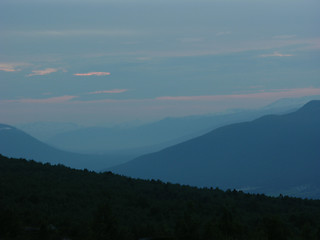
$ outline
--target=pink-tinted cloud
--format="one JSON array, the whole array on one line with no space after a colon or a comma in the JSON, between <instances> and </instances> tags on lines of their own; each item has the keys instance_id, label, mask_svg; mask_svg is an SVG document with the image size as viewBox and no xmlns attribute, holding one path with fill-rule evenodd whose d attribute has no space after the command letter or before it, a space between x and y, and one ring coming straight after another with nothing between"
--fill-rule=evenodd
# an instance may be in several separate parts
<instances>
[{"instance_id":1,"label":"pink-tinted cloud","mask_svg":"<svg viewBox=\"0 0 320 240\"><path fill-rule=\"evenodd\" d=\"M87 101L79 100L71 101L79 96L74 96L68 95L56 97L40 99L28 99L8 100L4 100L0 101L0 103L63 103L68 102L74 104L116 103L133 103L146 102L153 103L151 102L175 101L179 102L188 101L192 102L201 101L205 102L216 101L227 101L232 100L232 102L237 102L237 100L254 100L273 101L282 98L294 98L299 97L316 95L320 95L320 88L310 88L288 89L281 89L269 90L260 91L256 93L240 94L212 95L198 96L166 96L154 98L142 99L111 99L91 100Z\"/></svg>"},{"instance_id":2,"label":"pink-tinted cloud","mask_svg":"<svg viewBox=\"0 0 320 240\"><path fill-rule=\"evenodd\" d=\"M259 89L263 88L263 85L252 85L254 86L249 86L249 89Z\"/></svg>"},{"instance_id":3,"label":"pink-tinted cloud","mask_svg":"<svg viewBox=\"0 0 320 240\"><path fill-rule=\"evenodd\" d=\"M298 97L314 95L320 95L320 88L301 88L299 89L282 89L271 91L266 91L256 93L242 94L217 95L195 96L165 96L156 98L157 100L178 101L212 101L216 100L239 99L271 99L291 97Z\"/></svg>"},{"instance_id":4,"label":"pink-tinted cloud","mask_svg":"<svg viewBox=\"0 0 320 240\"><path fill-rule=\"evenodd\" d=\"M155 98L135 99L110 99L90 100L86 101L80 100L72 101L73 104L80 104L87 103L85 104L102 103L122 103L145 102L157 102L172 101L179 102L188 101L192 102L201 101L205 102L216 101L227 101L232 100L233 102L237 102L237 100L254 100L273 101L277 100L281 98L292 98L299 97L316 95L320 95L320 88L301 88L299 89L280 89L268 90L262 89L255 93L239 94L214 95L196 96L164 96Z\"/></svg>"},{"instance_id":5,"label":"pink-tinted cloud","mask_svg":"<svg viewBox=\"0 0 320 240\"><path fill-rule=\"evenodd\" d=\"M12 66L4 64L0 64L0 71L11 72L13 72L18 71Z\"/></svg>"},{"instance_id":6,"label":"pink-tinted cloud","mask_svg":"<svg viewBox=\"0 0 320 240\"><path fill-rule=\"evenodd\" d=\"M5 33L9 34L21 36L46 36L50 37L53 36L58 37L79 36L86 36L86 35L90 36L99 35L112 37L113 35L114 37L121 36L128 36L137 34L138 32L134 31L130 29L107 30L103 29L68 29L66 30L55 30L33 31L8 31Z\"/></svg>"},{"instance_id":7,"label":"pink-tinted cloud","mask_svg":"<svg viewBox=\"0 0 320 240\"><path fill-rule=\"evenodd\" d=\"M273 36L273 39L291 39L296 37L296 35L276 35L278 36Z\"/></svg>"},{"instance_id":8,"label":"pink-tinted cloud","mask_svg":"<svg viewBox=\"0 0 320 240\"><path fill-rule=\"evenodd\" d=\"M223 31L225 32L220 32L216 33L216 36L222 36L231 34L231 32L229 31Z\"/></svg>"},{"instance_id":9,"label":"pink-tinted cloud","mask_svg":"<svg viewBox=\"0 0 320 240\"><path fill-rule=\"evenodd\" d=\"M153 102L156 100L151 98L147 99L111 99L107 98L109 99L92 100L78 100L72 101L72 103L77 104L92 104L109 103L136 103L141 102L139 103L146 102Z\"/></svg>"},{"instance_id":10,"label":"pink-tinted cloud","mask_svg":"<svg viewBox=\"0 0 320 240\"><path fill-rule=\"evenodd\" d=\"M25 63L0 63L0 71L10 72L14 72L19 71L22 69L17 69L17 67L22 66L29 65Z\"/></svg>"},{"instance_id":11,"label":"pink-tinted cloud","mask_svg":"<svg viewBox=\"0 0 320 240\"><path fill-rule=\"evenodd\" d=\"M88 94L98 94L109 93L113 93L111 94L116 93L122 93L128 91L128 89L115 89L111 90L106 90L91 92Z\"/></svg>"},{"instance_id":12,"label":"pink-tinted cloud","mask_svg":"<svg viewBox=\"0 0 320 240\"><path fill-rule=\"evenodd\" d=\"M47 75L58 71L58 69L52 68L47 68L43 70L33 70L32 73L27 75L28 76L43 75Z\"/></svg>"},{"instance_id":13,"label":"pink-tinted cloud","mask_svg":"<svg viewBox=\"0 0 320 240\"><path fill-rule=\"evenodd\" d=\"M106 76L111 74L108 72L90 72L88 73L76 73L72 75L79 76Z\"/></svg>"},{"instance_id":14,"label":"pink-tinted cloud","mask_svg":"<svg viewBox=\"0 0 320 240\"><path fill-rule=\"evenodd\" d=\"M63 96L49 98L39 99L33 99L29 98L25 99L9 100L5 100L5 102L20 103L61 103L69 101L77 97L78 96L74 96L67 95Z\"/></svg>"},{"instance_id":15,"label":"pink-tinted cloud","mask_svg":"<svg viewBox=\"0 0 320 240\"><path fill-rule=\"evenodd\" d=\"M47 96L49 95L52 95L52 92L45 92L41 94Z\"/></svg>"},{"instance_id":16,"label":"pink-tinted cloud","mask_svg":"<svg viewBox=\"0 0 320 240\"><path fill-rule=\"evenodd\" d=\"M271 54L265 54L259 56L261 57L290 57L294 55L290 54L282 54L278 52L275 52Z\"/></svg>"}]
</instances>

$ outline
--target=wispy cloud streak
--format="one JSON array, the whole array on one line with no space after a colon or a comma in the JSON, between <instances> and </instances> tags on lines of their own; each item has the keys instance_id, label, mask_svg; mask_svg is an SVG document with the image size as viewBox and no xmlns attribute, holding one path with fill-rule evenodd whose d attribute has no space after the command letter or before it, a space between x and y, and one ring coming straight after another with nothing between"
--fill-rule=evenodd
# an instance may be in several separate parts
<instances>
[{"instance_id":1,"label":"wispy cloud streak","mask_svg":"<svg viewBox=\"0 0 320 240\"><path fill-rule=\"evenodd\" d=\"M261 57L290 57L294 55L290 54L282 54L278 52L275 52L271 54L265 54L259 56Z\"/></svg>"},{"instance_id":2,"label":"wispy cloud streak","mask_svg":"<svg viewBox=\"0 0 320 240\"><path fill-rule=\"evenodd\" d=\"M10 72L14 72L17 71L14 67L14 66L7 64L0 64L0 71Z\"/></svg>"},{"instance_id":3,"label":"wispy cloud streak","mask_svg":"<svg viewBox=\"0 0 320 240\"><path fill-rule=\"evenodd\" d=\"M43 75L47 75L58 71L58 69L52 68L47 68L43 70L33 70L32 73L27 75L28 76Z\"/></svg>"},{"instance_id":4,"label":"wispy cloud streak","mask_svg":"<svg viewBox=\"0 0 320 240\"><path fill-rule=\"evenodd\" d=\"M17 67L22 66L29 65L25 63L0 63L0 71L11 72L16 72L21 70L22 69L17 69Z\"/></svg>"},{"instance_id":5,"label":"wispy cloud streak","mask_svg":"<svg viewBox=\"0 0 320 240\"><path fill-rule=\"evenodd\" d=\"M232 100L234 103L238 100L269 100L273 101L282 98L290 98L308 96L316 95L320 95L320 88L315 88L309 87L311 88L287 89L278 89L267 91L266 90L255 93L241 94L210 95L196 96L164 96L155 98L135 99L112 99L90 100L78 100L70 101L72 100L79 97L78 96L68 95L56 97L40 99L31 99L31 98L12 100L0 100L0 103L61 103L82 104L88 104L111 103L126 103L141 102L170 101L193 101L206 101L210 102L219 101L227 101ZM96 91L100 93L91 93L94 94L98 94L105 91ZM120 92L116 88L115 92ZM106 90L109 91L113 91L115 90Z\"/></svg>"},{"instance_id":6,"label":"wispy cloud streak","mask_svg":"<svg viewBox=\"0 0 320 240\"><path fill-rule=\"evenodd\" d=\"M108 72L90 72L88 73L76 73L72 75L79 76L106 76L111 74Z\"/></svg>"},{"instance_id":7,"label":"wispy cloud streak","mask_svg":"<svg viewBox=\"0 0 320 240\"><path fill-rule=\"evenodd\" d=\"M14 103L63 103L71 100L77 97L78 96L74 96L67 95L63 96L49 98L37 99L28 98L24 99L10 100L5 100L1 102Z\"/></svg>"},{"instance_id":8,"label":"wispy cloud streak","mask_svg":"<svg viewBox=\"0 0 320 240\"><path fill-rule=\"evenodd\" d=\"M138 32L128 29L116 29L118 30L110 29L71 29L67 30L55 30L33 31L5 31L5 34L16 35L31 37L43 36L54 37L62 37L87 36L106 36L111 37L128 36L138 34Z\"/></svg>"},{"instance_id":9,"label":"wispy cloud streak","mask_svg":"<svg viewBox=\"0 0 320 240\"><path fill-rule=\"evenodd\" d=\"M276 35L278 36L273 36L273 39L291 39L296 37L296 35Z\"/></svg>"},{"instance_id":10,"label":"wispy cloud streak","mask_svg":"<svg viewBox=\"0 0 320 240\"><path fill-rule=\"evenodd\" d=\"M91 92L88 94L101 94L108 93L106 94L112 93L110 94L122 93L128 91L128 89L115 89L111 90L104 90Z\"/></svg>"},{"instance_id":11,"label":"wispy cloud streak","mask_svg":"<svg viewBox=\"0 0 320 240\"><path fill-rule=\"evenodd\" d=\"M225 32L220 32L216 33L216 36L222 36L231 34L231 32L229 31L223 31Z\"/></svg>"},{"instance_id":12,"label":"wispy cloud streak","mask_svg":"<svg viewBox=\"0 0 320 240\"><path fill-rule=\"evenodd\" d=\"M216 100L239 99L268 99L288 97L296 97L312 95L320 95L320 88L302 88L298 89L284 89L266 92L253 93L245 94L238 94L220 95L216 95L194 96L165 96L156 98L157 100L170 101L212 101Z\"/></svg>"}]
</instances>

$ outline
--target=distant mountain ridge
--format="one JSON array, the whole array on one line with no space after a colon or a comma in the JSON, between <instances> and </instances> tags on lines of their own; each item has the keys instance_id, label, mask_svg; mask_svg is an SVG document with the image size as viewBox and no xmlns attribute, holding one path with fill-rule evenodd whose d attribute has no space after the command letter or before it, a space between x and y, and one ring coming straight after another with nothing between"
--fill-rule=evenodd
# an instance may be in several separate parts
<instances>
[{"instance_id":1,"label":"distant mountain ridge","mask_svg":"<svg viewBox=\"0 0 320 240\"><path fill-rule=\"evenodd\" d=\"M69 122L31 122L27 123L23 123L15 125L13 126L38 139L39 140L45 142L50 138L58 134L60 134L64 132L71 131L78 129L79 129L83 126L81 126L75 123Z\"/></svg>"},{"instance_id":2,"label":"distant mountain ridge","mask_svg":"<svg viewBox=\"0 0 320 240\"><path fill-rule=\"evenodd\" d=\"M47 143L58 148L70 151L81 152L105 153L112 152L127 152L137 156L148 153L154 152L202 135L218 127L243 121L248 121L267 114L288 112L287 108L279 108L275 107L261 110L238 110L234 112L226 114L191 116L175 118L166 118L152 123L146 124L140 126L123 128L124 127L115 127L111 128L103 127L91 127L83 128L58 134L47 141Z\"/></svg>"},{"instance_id":3,"label":"distant mountain ridge","mask_svg":"<svg viewBox=\"0 0 320 240\"><path fill-rule=\"evenodd\" d=\"M320 95L315 95L311 96L307 96L296 98L282 98L264 107L263 109L281 108L294 109L298 109L302 107L304 105L313 100L320 100Z\"/></svg>"},{"instance_id":4,"label":"distant mountain ridge","mask_svg":"<svg viewBox=\"0 0 320 240\"><path fill-rule=\"evenodd\" d=\"M165 149L155 153L142 156L120 166L110 168L113 172L129 176L141 178L152 178L167 181L199 186L217 186L224 189L228 188L247 189L252 192L263 192L271 194L286 193L296 196L315 197L320 197L320 178L319 174L320 164L320 100L309 102L296 112L283 115L268 115L250 122L237 123L219 128L199 137Z\"/></svg>"},{"instance_id":5,"label":"distant mountain ridge","mask_svg":"<svg viewBox=\"0 0 320 240\"><path fill-rule=\"evenodd\" d=\"M33 160L41 162L48 162L52 164L63 164L67 166L79 169L88 168L86 169L92 170L99 171L106 168L106 166L112 166L123 162L130 159L124 156L98 155L81 154L75 153L59 150L48 145L34 138L20 130L16 128L9 125L4 124L0 124L0 154L10 157L33 159Z\"/></svg>"}]
</instances>

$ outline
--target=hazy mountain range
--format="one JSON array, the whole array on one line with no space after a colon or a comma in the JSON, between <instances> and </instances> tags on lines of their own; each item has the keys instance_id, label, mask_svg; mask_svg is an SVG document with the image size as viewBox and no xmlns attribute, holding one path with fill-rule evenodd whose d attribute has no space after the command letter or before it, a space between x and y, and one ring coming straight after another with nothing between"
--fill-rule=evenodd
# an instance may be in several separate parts
<instances>
[{"instance_id":1,"label":"hazy mountain range","mask_svg":"<svg viewBox=\"0 0 320 240\"><path fill-rule=\"evenodd\" d=\"M74 153L65 151L59 150L48 145L34 138L20 130L11 126L3 124L0 124L0 153L4 155L9 157L13 157L31 159L44 163L47 162L54 164L63 164L70 167L81 169L86 168L92 170L98 171L108 166L112 166L128 160L132 157L125 156L105 155L94 155Z\"/></svg>"},{"instance_id":2,"label":"hazy mountain range","mask_svg":"<svg viewBox=\"0 0 320 240\"><path fill-rule=\"evenodd\" d=\"M0 153L6 156L31 159L41 162L59 163L76 168L85 168L97 171L108 170L128 176L142 178L151 178L190 185L240 189L251 192L261 192L271 194L284 194L308 197L320 197L320 180L318 176L318 170L320 166L320 101L311 101L300 109L290 113L279 115L268 115L252 121L232 124L217 128L203 135L165 149L133 159L138 153L127 155L125 151L114 154L86 154L74 153L57 149L36 139L16 128L5 124L0 124ZM132 129L127 140L134 141L134 135L137 142L141 139L152 139L156 133L171 136L183 131L197 122L202 122L202 127L207 128L211 119L211 126L219 126L235 120L234 115L238 118L251 118L259 112L251 112L252 116L245 111L228 115L192 117L177 119L167 119L151 124ZM87 138L94 142L102 141L102 144L106 144L103 140L90 135L93 129L88 129ZM111 131L107 136L110 137L116 133ZM123 141L123 148L128 147ZM99 136L104 137L104 131ZM73 138L77 143L77 137ZM85 130L80 131L83 135ZM190 139L193 134L189 134ZM201 134L200 130L197 134Z\"/></svg>"},{"instance_id":3,"label":"hazy mountain range","mask_svg":"<svg viewBox=\"0 0 320 240\"><path fill-rule=\"evenodd\" d=\"M190 116L175 118L166 118L155 122L142 124L138 125L129 123L111 127L101 126L81 126L73 123L55 122L40 122L19 124L15 126L36 138L60 149L74 152L125 155L130 155L134 157L144 154L153 152L182 142L204 134L218 127L225 125L243 121L249 121L267 114L277 114L284 113L297 109L312 99L320 99L320 96L310 96L299 98L291 98L281 99L261 109L253 110L233 110L228 113L221 113L213 115L206 115Z\"/></svg>"},{"instance_id":4,"label":"hazy mountain range","mask_svg":"<svg viewBox=\"0 0 320 240\"><path fill-rule=\"evenodd\" d=\"M49 139L55 136L55 135L70 131L73 131L82 128L83 126L74 123L68 122L31 122L27 123L24 123L13 125L17 128L38 139L38 140L46 142Z\"/></svg>"},{"instance_id":5,"label":"hazy mountain range","mask_svg":"<svg viewBox=\"0 0 320 240\"><path fill-rule=\"evenodd\" d=\"M111 171L128 176L148 179L152 178L172 182L200 186L217 186L224 189L229 188L243 189L252 192L262 192L270 194L277 194L281 193L298 196L320 197L320 179L319 175L320 163L320 101L311 101L296 112L283 115L268 115L253 121L234 124L219 128L199 137L165 149L161 151L139 157L132 161L110 169Z\"/></svg>"},{"instance_id":6,"label":"hazy mountain range","mask_svg":"<svg viewBox=\"0 0 320 240\"><path fill-rule=\"evenodd\" d=\"M162 149L202 135L218 127L229 124L244 121L249 121L266 114L287 112L293 109L295 105L290 105L290 108L282 104L279 108L276 104L271 107L258 110L236 110L232 113L219 114L215 115L209 115L191 116L176 118L168 118L151 123L133 127L114 127L110 128L104 127L90 127L77 129L59 133L45 141L51 145L61 149L78 152L95 153L111 153L123 154L123 151L136 156L161 150Z\"/></svg>"},{"instance_id":7,"label":"hazy mountain range","mask_svg":"<svg viewBox=\"0 0 320 240\"><path fill-rule=\"evenodd\" d=\"M143 154L154 152L167 147L206 133L215 128L226 124L243 120L253 119L258 116L261 116L263 111L239 111L231 114L192 116L180 118L167 118L156 122L135 127L122 127L106 128L100 127L82 128L76 124L68 123L40 122L21 125L22 129L28 129L28 134L18 128L4 124L0 125L0 153L12 157L19 157L36 160L41 162L60 163L77 168L85 168L97 171L103 170L107 168L133 159ZM40 140L45 136L52 136L55 131L56 135L47 144ZM277 111L284 111L283 108L272 108L272 112ZM39 139L34 137L39 135ZM75 131L67 131L72 129ZM29 133L33 133L32 137Z\"/></svg>"}]
</instances>

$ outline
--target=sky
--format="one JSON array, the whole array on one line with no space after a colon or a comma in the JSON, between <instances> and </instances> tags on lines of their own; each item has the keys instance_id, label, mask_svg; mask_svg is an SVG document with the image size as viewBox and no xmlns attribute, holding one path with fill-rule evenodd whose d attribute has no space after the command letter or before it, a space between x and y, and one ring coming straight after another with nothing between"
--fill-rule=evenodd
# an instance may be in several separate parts
<instances>
[{"instance_id":1,"label":"sky","mask_svg":"<svg viewBox=\"0 0 320 240\"><path fill-rule=\"evenodd\" d=\"M45 121L72 122L87 125L112 124L133 121L149 121L163 118L230 111L232 109L252 109L262 107L282 98L293 98L320 94L320 30L319 0L141 0L0 0L0 122L10 124Z\"/></svg>"}]
</instances>

